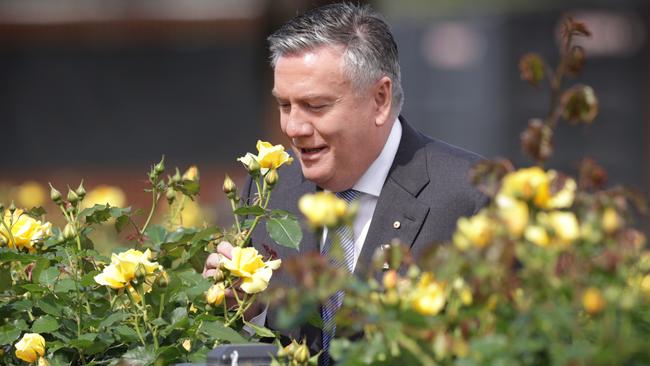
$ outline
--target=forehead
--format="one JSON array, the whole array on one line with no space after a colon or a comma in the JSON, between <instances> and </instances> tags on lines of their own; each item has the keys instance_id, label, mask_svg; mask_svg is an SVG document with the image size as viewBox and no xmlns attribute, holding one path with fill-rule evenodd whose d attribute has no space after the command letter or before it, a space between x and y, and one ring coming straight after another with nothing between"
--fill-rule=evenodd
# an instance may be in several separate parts
<instances>
[{"instance_id":1,"label":"forehead","mask_svg":"<svg viewBox=\"0 0 650 366\"><path fill-rule=\"evenodd\" d=\"M308 93L330 92L343 88L348 87L350 83L348 78L344 71L344 51L343 47L335 46L323 46L314 49L282 56L278 58L274 70L274 85L273 94L278 97L281 97L288 93L297 93L297 92Z\"/></svg>"}]
</instances>

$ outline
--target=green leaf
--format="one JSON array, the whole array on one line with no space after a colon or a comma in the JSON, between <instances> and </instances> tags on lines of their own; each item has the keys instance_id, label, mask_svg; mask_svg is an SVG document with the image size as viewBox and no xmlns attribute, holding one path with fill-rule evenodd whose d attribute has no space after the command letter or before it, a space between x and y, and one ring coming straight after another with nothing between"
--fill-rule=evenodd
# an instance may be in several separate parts
<instances>
[{"instance_id":1,"label":"green leaf","mask_svg":"<svg viewBox=\"0 0 650 366\"><path fill-rule=\"evenodd\" d=\"M33 218L38 220L39 219L44 215L46 214L46 210L42 207L38 206L39 207L34 207L23 213Z\"/></svg>"},{"instance_id":2,"label":"green leaf","mask_svg":"<svg viewBox=\"0 0 650 366\"><path fill-rule=\"evenodd\" d=\"M0 328L0 345L10 344L17 340L20 336L21 334L21 330L17 329L12 325L7 324L1 327Z\"/></svg>"},{"instance_id":3,"label":"green leaf","mask_svg":"<svg viewBox=\"0 0 650 366\"><path fill-rule=\"evenodd\" d=\"M49 267L41 272L38 278L38 282L42 285L46 286L50 286L54 284L58 277L60 273L60 271L55 267Z\"/></svg>"},{"instance_id":4,"label":"green leaf","mask_svg":"<svg viewBox=\"0 0 650 366\"><path fill-rule=\"evenodd\" d=\"M187 196L192 197L198 194L200 190L200 183L197 181L188 180L184 180L181 186L180 187L180 191Z\"/></svg>"},{"instance_id":5,"label":"green leaf","mask_svg":"<svg viewBox=\"0 0 650 366\"><path fill-rule=\"evenodd\" d=\"M123 313L114 313L103 319L99 324L99 329L102 329L107 328L113 325L114 323L123 321L129 317L129 314Z\"/></svg>"},{"instance_id":6,"label":"green leaf","mask_svg":"<svg viewBox=\"0 0 650 366\"><path fill-rule=\"evenodd\" d=\"M159 245L165 242L167 234L167 230L163 227L159 225L153 225L149 227L148 227L145 233L151 242L155 245Z\"/></svg>"},{"instance_id":7,"label":"green leaf","mask_svg":"<svg viewBox=\"0 0 650 366\"><path fill-rule=\"evenodd\" d=\"M31 300L23 299L25 300L20 300L13 303L11 306L13 309L19 312L31 310L33 306L33 302Z\"/></svg>"},{"instance_id":8,"label":"green leaf","mask_svg":"<svg viewBox=\"0 0 650 366\"><path fill-rule=\"evenodd\" d=\"M115 228L117 232L117 233L121 233L124 229L129 223L130 221L130 217L126 215L124 215L118 217L115 222Z\"/></svg>"},{"instance_id":9,"label":"green leaf","mask_svg":"<svg viewBox=\"0 0 650 366\"><path fill-rule=\"evenodd\" d=\"M128 326L124 325L119 325L114 328L114 329L117 335L121 338L127 343L132 342L139 342L139 339L137 334L135 330Z\"/></svg>"},{"instance_id":10,"label":"green leaf","mask_svg":"<svg viewBox=\"0 0 650 366\"><path fill-rule=\"evenodd\" d=\"M221 229L220 228L215 226L216 227L210 227L200 231L193 236L190 241L191 242L196 242L204 240L208 240L212 235L217 233L221 233Z\"/></svg>"},{"instance_id":11,"label":"green leaf","mask_svg":"<svg viewBox=\"0 0 650 366\"><path fill-rule=\"evenodd\" d=\"M30 263L38 259L40 256L24 253L19 252L14 249L6 248L0 248L0 263L15 261L18 261L22 263Z\"/></svg>"},{"instance_id":12,"label":"green leaf","mask_svg":"<svg viewBox=\"0 0 650 366\"><path fill-rule=\"evenodd\" d=\"M256 206L244 206L240 207L233 211L234 214L244 216L252 215L253 216L260 216L265 214L265 210L260 206L258 205L254 205Z\"/></svg>"},{"instance_id":13,"label":"green leaf","mask_svg":"<svg viewBox=\"0 0 650 366\"><path fill-rule=\"evenodd\" d=\"M47 291L47 288L37 284L23 284L25 285L21 285L20 287L32 293L42 293Z\"/></svg>"},{"instance_id":14,"label":"green leaf","mask_svg":"<svg viewBox=\"0 0 650 366\"><path fill-rule=\"evenodd\" d=\"M75 290L76 286L75 281L69 278L65 278L57 282L54 288L54 292L59 293L63 293Z\"/></svg>"},{"instance_id":15,"label":"green leaf","mask_svg":"<svg viewBox=\"0 0 650 366\"><path fill-rule=\"evenodd\" d=\"M223 322L217 321L212 322L203 322L199 330L203 333L218 340L225 341L232 343L248 343L250 342L234 330L225 326Z\"/></svg>"},{"instance_id":16,"label":"green leaf","mask_svg":"<svg viewBox=\"0 0 650 366\"><path fill-rule=\"evenodd\" d=\"M266 220L266 229L272 239L277 243L282 246L298 250L302 237L302 231L298 222L295 218L288 216L280 218L272 217Z\"/></svg>"},{"instance_id":17,"label":"green leaf","mask_svg":"<svg viewBox=\"0 0 650 366\"><path fill-rule=\"evenodd\" d=\"M60 316L61 314L61 305L59 304L53 299L49 297L45 297L47 298L39 299L36 306L45 312L45 313L50 314L56 316Z\"/></svg>"},{"instance_id":18,"label":"green leaf","mask_svg":"<svg viewBox=\"0 0 650 366\"><path fill-rule=\"evenodd\" d=\"M11 289L12 287L12 283L11 272L8 270L1 269L3 270L0 270L0 292L3 292Z\"/></svg>"},{"instance_id":19,"label":"green leaf","mask_svg":"<svg viewBox=\"0 0 650 366\"><path fill-rule=\"evenodd\" d=\"M32 325L32 331L38 333L48 333L57 330L60 326L59 322L53 317L49 315L45 315L36 319Z\"/></svg>"},{"instance_id":20,"label":"green leaf","mask_svg":"<svg viewBox=\"0 0 650 366\"><path fill-rule=\"evenodd\" d=\"M108 205L95 204L93 207L87 208L83 210L79 213L78 217L85 218L86 224L97 224L102 223L106 221L111 218L110 206Z\"/></svg>"},{"instance_id":21,"label":"green leaf","mask_svg":"<svg viewBox=\"0 0 650 366\"><path fill-rule=\"evenodd\" d=\"M138 347L127 352L122 356L122 361L125 361L126 364L133 366L144 366L153 364L155 360L155 353L151 347Z\"/></svg>"},{"instance_id":22,"label":"green leaf","mask_svg":"<svg viewBox=\"0 0 650 366\"><path fill-rule=\"evenodd\" d=\"M252 323L244 321L245 325L249 327L254 330L257 335L261 337L275 337L275 334L269 329L265 327L256 325Z\"/></svg>"}]
</instances>

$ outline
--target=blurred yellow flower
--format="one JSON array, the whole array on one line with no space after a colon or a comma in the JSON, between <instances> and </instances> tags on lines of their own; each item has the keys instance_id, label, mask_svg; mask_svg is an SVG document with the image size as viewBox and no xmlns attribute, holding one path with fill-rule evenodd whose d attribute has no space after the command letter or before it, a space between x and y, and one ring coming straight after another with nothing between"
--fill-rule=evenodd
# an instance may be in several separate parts
<instances>
[{"instance_id":1,"label":"blurred yellow flower","mask_svg":"<svg viewBox=\"0 0 650 366\"><path fill-rule=\"evenodd\" d=\"M340 225L344 218L349 216L349 207L345 200L338 198L334 193L322 191L312 194L306 194L301 197L298 203L299 209L307 219L310 225L315 228L330 227L334 227Z\"/></svg>"},{"instance_id":2,"label":"blurred yellow flower","mask_svg":"<svg viewBox=\"0 0 650 366\"><path fill-rule=\"evenodd\" d=\"M40 357L38 360L37 366L50 366L50 364L44 357Z\"/></svg>"},{"instance_id":3,"label":"blurred yellow flower","mask_svg":"<svg viewBox=\"0 0 650 366\"><path fill-rule=\"evenodd\" d=\"M270 143L259 140L258 139L256 147L258 151L257 159L262 169L276 169L285 164L289 165L293 162L293 158L286 152L284 146L280 145L282 144L274 145L270 144Z\"/></svg>"},{"instance_id":4,"label":"blurred yellow flower","mask_svg":"<svg viewBox=\"0 0 650 366\"><path fill-rule=\"evenodd\" d=\"M446 297L444 285L435 281L433 275L433 274L427 272L423 274L414 291L411 296L411 305L415 311L423 315L432 316L438 314L444 306L446 301Z\"/></svg>"},{"instance_id":5,"label":"blurred yellow flower","mask_svg":"<svg viewBox=\"0 0 650 366\"><path fill-rule=\"evenodd\" d=\"M607 207L603 212L601 222L603 229L606 233L611 234L618 230L622 225L622 220L620 216L615 209L611 207Z\"/></svg>"},{"instance_id":6,"label":"blurred yellow flower","mask_svg":"<svg viewBox=\"0 0 650 366\"><path fill-rule=\"evenodd\" d=\"M47 222L43 223L27 215L21 209L17 209L12 215L9 210L5 211L3 224L0 224L0 243L5 242L11 248L26 249L31 253L36 253L35 243L42 240L51 235L51 223Z\"/></svg>"},{"instance_id":7,"label":"blurred yellow flower","mask_svg":"<svg viewBox=\"0 0 650 366\"><path fill-rule=\"evenodd\" d=\"M104 185L100 185L89 191L83 201L83 207L92 207L96 204L104 205L107 204L113 207L122 207L126 205L126 195L120 188L112 186Z\"/></svg>"},{"instance_id":8,"label":"blurred yellow flower","mask_svg":"<svg viewBox=\"0 0 650 366\"><path fill-rule=\"evenodd\" d=\"M572 212L558 211L554 211L542 216L545 217L539 221L545 222L554 232L554 238L558 240L562 244L569 244L576 240L580 237L580 228L576 217Z\"/></svg>"},{"instance_id":9,"label":"blurred yellow flower","mask_svg":"<svg viewBox=\"0 0 650 366\"><path fill-rule=\"evenodd\" d=\"M584 292L582 299L582 303L584 308L588 313L593 315L600 313L604 309L605 305L605 301L602 296L600 291L597 288L591 287Z\"/></svg>"},{"instance_id":10,"label":"blurred yellow flower","mask_svg":"<svg viewBox=\"0 0 650 366\"><path fill-rule=\"evenodd\" d=\"M190 352L191 348L191 340L189 339L185 339L182 343L182 347L188 352Z\"/></svg>"},{"instance_id":11,"label":"blurred yellow flower","mask_svg":"<svg viewBox=\"0 0 650 366\"><path fill-rule=\"evenodd\" d=\"M508 174L502 179L502 186L497 196L497 201L504 196L527 201L532 201L537 207L545 209L550 209L569 208L573 203L575 194L576 184L574 180L570 178L565 179L561 188L555 194L551 194L551 186L558 178L558 173L552 170L546 172L542 169L538 167L532 167L528 168L524 168Z\"/></svg>"},{"instance_id":12,"label":"blurred yellow flower","mask_svg":"<svg viewBox=\"0 0 650 366\"><path fill-rule=\"evenodd\" d=\"M33 363L37 361L37 359L45 354L45 340L40 334L36 333L27 333L23 335L20 341L16 343L15 347L16 349L15 353L16 357L26 362Z\"/></svg>"},{"instance_id":13,"label":"blurred yellow flower","mask_svg":"<svg viewBox=\"0 0 650 366\"><path fill-rule=\"evenodd\" d=\"M183 226L189 227L193 227L200 226L204 220L204 216L200 204L195 200L184 201L182 210L180 214Z\"/></svg>"},{"instance_id":14,"label":"blurred yellow flower","mask_svg":"<svg viewBox=\"0 0 650 366\"><path fill-rule=\"evenodd\" d=\"M111 258L111 264L105 268L102 272L94 277L95 281L101 285L108 286L115 289L123 288L136 277L136 273L139 269L147 276L152 275L155 271L162 270L162 266L155 262L150 262L151 256L149 248L144 253L134 249L129 249L128 251L117 254L114 253Z\"/></svg>"},{"instance_id":15,"label":"blurred yellow flower","mask_svg":"<svg viewBox=\"0 0 650 366\"><path fill-rule=\"evenodd\" d=\"M193 165L189 167L182 177L183 180L196 181L200 180L199 179L199 171L197 167Z\"/></svg>"},{"instance_id":16,"label":"blurred yellow flower","mask_svg":"<svg viewBox=\"0 0 650 366\"><path fill-rule=\"evenodd\" d=\"M496 201L498 209L498 214L505 224L509 232L512 236L517 238L521 236L529 220L529 209L526 203L508 196L499 196Z\"/></svg>"},{"instance_id":17,"label":"blurred yellow flower","mask_svg":"<svg viewBox=\"0 0 650 366\"><path fill-rule=\"evenodd\" d=\"M488 211L486 209L482 209L478 214L469 218L463 217L460 218L457 223L457 229L453 236L453 241L456 247L461 250L465 250L473 246L478 248L482 248L489 244L492 239L494 230L494 224L488 215Z\"/></svg>"},{"instance_id":18,"label":"blurred yellow flower","mask_svg":"<svg viewBox=\"0 0 650 366\"><path fill-rule=\"evenodd\" d=\"M645 275L641 281L640 285L640 289L642 293L646 296L650 298L650 274L646 275Z\"/></svg>"},{"instance_id":19,"label":"blurred yellow flower","mask_svg":"<svg viewBox=\"0 0 650 366\"><path fill-rule=\"evenodd\" d=\"M42 206L45 202L47 195L45 188L38 183L33 181L27 181L17 187L16 197L17 201L20 206L29 208L38 206Z\"/></svg>"},{"instance_id":20,"label":"blurred yellow flower","mask_svg":"<svg viewBox=\"0 0 650 366\"><path fill-rule=\"evenodd\" d=\"M223 301L225 297L225 286L223 282L215 284L208 289L205 294L206 300L207 303L216 306L220 305Z\"/></svg>"},{"instance_id":21,"label":"blurred yellow flower","mask_svg":"<svg viewBox=\"0 0 650 366\"><path fill-rule=\"evenodd\" d=\"M273 271L279 268L281 263L280 259L264 262L261 256L256 249L251 247L246 248L234 247L231 254L231 259L226 258L224 261L224 268L228 269L232 274L242 279L241 289L245 292L251 294L261 292L267 288Z\"/></svg>"},{"instance_id":22,"label":"blurred yellow flower","mask_svg":"<svg viewBox=\"0 0 650 366\"><path fill-rule=\"evenodd\" d=\"M545 247L549 245L550 241L548 234L545 228L541 226L537 225L530 225L525 230L524 236L526 240L540 246Z\"/></svg>"}]
</instances>

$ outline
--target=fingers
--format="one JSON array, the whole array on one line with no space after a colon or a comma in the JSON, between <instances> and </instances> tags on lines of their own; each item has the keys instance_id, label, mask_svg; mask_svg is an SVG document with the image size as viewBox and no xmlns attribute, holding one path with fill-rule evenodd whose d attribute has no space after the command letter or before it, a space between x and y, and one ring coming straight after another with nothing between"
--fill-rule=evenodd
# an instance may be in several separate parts
<instances>
[{"instance_id":1,"label":"fingers","mask_svg":"<svg viewBox=\"0 0 650 366\"><path fill-rule=\"evenodd\" d=\"M232 251L233 247L231 243L225 241L221 241L217 246L217 253L220 253L230 259L232 258Z\"/></svg>"},{"instance_id":2,"label":"fingers","mask_svg":"<svg viewBox=\"0 0 650 366\"><path fill-rule=\"evenodd\" d=\"M215 276L217 269L208 269L204 268L202 275L205 278L210 278Z\"/></svg>"}]
</instances>

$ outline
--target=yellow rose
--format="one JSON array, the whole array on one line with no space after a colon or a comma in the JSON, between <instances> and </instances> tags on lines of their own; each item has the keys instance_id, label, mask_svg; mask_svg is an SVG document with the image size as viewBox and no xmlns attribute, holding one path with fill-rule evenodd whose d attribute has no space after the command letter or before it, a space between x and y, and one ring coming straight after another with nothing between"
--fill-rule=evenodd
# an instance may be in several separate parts
<instances>
[{"instance_id":1,"label":"yellow rose","mask_svg":"<svg viewBox=\"0 0 650 366\"><path fill-rule=\"evenodd\" d=\"M119 188L111 186L104 185L100 185L88 192L83 201L83 207L92 207L96 204L103 205L107 204L113 207L123 207L126 203L126 196L124 192Z\"/></svg>"},{"instance_id":2,"label":"yellow rose","mask_svg":"<svg viewBox=\"0 0 650 366\"><path fill-rule=\"evenodd\" d=\"M622 220L620 216L614 208L609 207L604 210L602 217L601 222L603 229L606 233L611 234L618 230L622 225Z\"/></svg>"},{"instance_id":3,"label":"yellow rose","mask_svg":"<svg viewBox=\"0 0 650 366\"><path fill-rule=\"evenodd\" d=\"M256 145L258 152L257 159L262 169L276 169L285 164L289 165L293 162L293 158L285 151L284 146L280 145L273 145L267 142L262 141L258 140Z\"/></svg>"},{"instance_id":4,"label":"yellow rose","mask_svg":"<svg viewBox=\"0 0 650 366\"><path fill-rule=\"evenodd\" d=\"M103 272L93 277L98 284L109 286L115 289L123 288L136 277L136 271L140 268L144 271L145 275L149 276L158 270L162 270L162 266L155 262L150 262L151 256L149 248L144 253L134 249L129 249L128 251L117 254L113 254L111 260L111 264L104 268Z\"/></svg>"},{"instance_id":5,"label":"yellow rose","mask_svg":"<svg viewBox=\"0 0 650 366\"><path fill-rule=\"evenodd\" d=\"M17 209L12 215L8 209L5 213L4 220L4 224L0 224L0 242L6 242L10 248L15 248L20 249L25 248L31 253L36 253L35 243L42 240L51 235L51 223L47 222L43 223L25 214L21 209Z\"/></svg>"},{"instance_id":6,"label":"yellow rose","mask_svg":"<svg viewBox=\"0 0 650 366\"><path fill-rule=\"evenodd\" d=\"M246 153L246 155L237 159L237 161L241 162L248 171L251 172L259 171L260 167L260 165L258 161L257 160L257 156L251 153Z\"/></svg>"},{"instance_id":7,"label":"yellow rose","mask_svg":"<svg viewBox=\"0 0 650 366\"><path fill-rule=\"evenodd\" d=\"M546 217L547 224L554 232L554 238L558 240L562 244L569 244L576 240L580 237L580 228L575 215L571 212L557 211L552 211Z\"/></svg>"},{"instance_id":8,"label":"yellow rose","mask_svg":"<svg viewBox=\"0 0 650 366\"><path fill-rule=\"evenodd\" d=\"M16 195L17 201L20 206L29 208L43 205L47 196L45 189L38 183L33 181L29 181L20 185L17 189Z\"/></svg>"},{"instance_id":9,"label":"yellow rose","mask_svg":"<svg viewBox=\"0 0 650 366\"><path fill-rule=\"evenodd\" d=\"M222 282L216 284L212 286L205 292L206 302L215 306L220 305L223 301L225 297L225 286Z\"/></svg>"},{"instance_id":10,"label":"yellow rose","mask_svg":"<svg viewBox=\"0 0 650 366\"><path fill-rule=\"evenodd\" d=\"M36 362L38 358L45 354L45 340L40 334L36 333L25 333L22 338L15 346L16 350L15 353L16 357L24 361L31 363Z\"/></svg>"},{"instance_id":11,"label":"yellow rose","mask_svg":"<svg viewBox=\"0 0 650 366\"><path fill-rule=\"evenodd\" d=\"M523 169L507 174L502 181L502 186L498 195L503 195L527 201L532 200L538 206L544 205L549 198L549 180L547 175L544 170L538 167L532 167Z\"/></svg>"},{"instance_id":12,"label":"yellow rose","mask_svg":"<svg viewBox=\"0 0 650 366\"><path fill-rule=\"evenodd\" d=\"M234 247L231 254L231 259L224 259L224 268L228 269L232 274L242 279L241 289L245 292L251 294L260 292L266 289L272 275L272 271L280 268L281 260L275 260L266 262L262 261L262 257L255 248L250 247L246 248Z\"/></svg>"},{"instance_id":13,"label":"yellow rose","mask_svg":"<svg viewBox=\"0 0 650 366\"><path fill-rule=\"evenodd\" d=\"M463 217L460 218L457 223L457 229L453 236L453 242L460 250L465 250L472 246L479 248L482 248L489 244L493 236L493 221L488 217L487 210L483 209L477 214L469 218Z\"/></svg>"},{"instance_id":14,"label":"yellow rose","mask_svg":"<svg viewBox=\"0 0 650 366\"><path fill-rule=\"evenodd\" d=\"M337 197L334 193L322 191L316 193L303 195L298 202L298 206L300 210L307 219L311 226L317 228L338 226L349 213L347 201Z\"/></svg>"},{"instance_id":15,"label":"yellow rose","mask_svg":"<svg viewBox=\"0 0 650 366\"><path fill-rule=\"evenodd\" d=\"M411 296L411 305L415 311L423 315L432 316L437 314L441 311L445 304L446 298L444 285L435 281L433 275L430 273L424 273Z\"/></svg>"},{"instance_id":16,"label":"yellow rose","mask_svg":"<svg viewBox=\"0 0 650 366\"><path fill-rule=\"evenodd\" d=\"M196 181L200 180L199 179L199 172L197 167L193 165L189 167L182 177L183 180Z\"/></svg>"},{"instance_id":17,"label":"yellow rose","mask_svg":"<svg viewBox=\"0 0 650 366\"><path fill-rule=\"evenodd\" d=\"M191 340L189 339L185 339L182 343L182 347L188 352L190 352L191 348Z\"/></svg>"},{"instance_id":18,"label":"yellow rose","mask_svg":"<svg viewBox=\"0 0 650 366\"><path fill-rule=\"evenodd\" d=\"M521 236L529 220L529 212L528 205L524 202L508 196L499 196L496 202L497 204L499 217L503 220L509 232L512 236L517 238Z\"/></svg>"},{"instance_id":19,"label":"yellow rose","mask_svg":"<svg viewBox=\"0 0 650 366\"><path fill-rule=\"evenodd\" d=\"M587 313L594 315L600 313L604 309L605 305L605 301L602 296L599 290L596 288L591 287L586 290L583 295L582 300L583 306Z\"/></svg>"},{"instance_id":20,"label":"yellow rose","mask_svg":"<svg viewBox=\"0 0 650 366\"><path fill-rule=\"evenodd\" d=\"M524 234L525 239L533 243L542 247L545 247L549 245L550 241L547 231L541 226L535 225L531 225L526 228Z\"/></svg>"},{"instance_id":21,"label":"yellow rose","mask_svg":"<svg viewBox=\"0 0 650 366\"><path fill-rule=\"evenodd\" d=\"M564 184L561 189L549 198L545 205L540 207L548 209L555 209L568 208L572 206L575 197L575 193L577 186L575 181L571 178L567 178L564 180ZM558 179L558 175L556 171L550 170L547 174L551 186L555 180Z\"/></svg>"}]
</instances>

